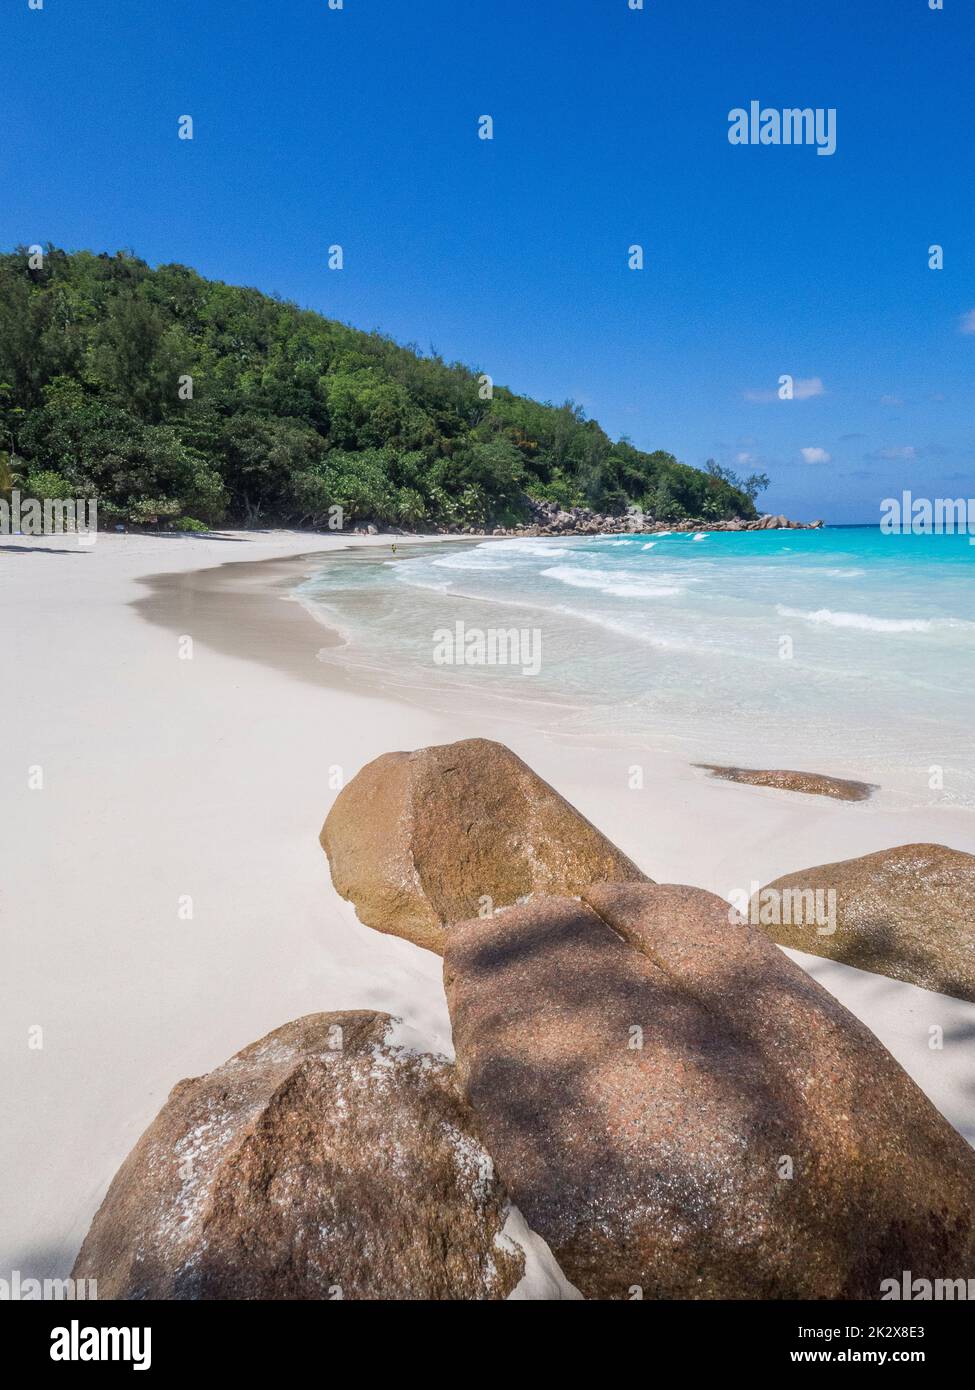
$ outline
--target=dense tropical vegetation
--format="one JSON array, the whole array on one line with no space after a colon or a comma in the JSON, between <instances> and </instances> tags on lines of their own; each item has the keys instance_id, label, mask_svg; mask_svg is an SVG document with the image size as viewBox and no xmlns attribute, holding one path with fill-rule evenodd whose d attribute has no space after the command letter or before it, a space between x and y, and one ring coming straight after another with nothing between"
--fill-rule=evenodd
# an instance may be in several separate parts
<instances>
[{"instance_id":1,"label":"dense tropical vegetation","mask_svg":"<svg viewBox=\"0 0 975 1390\"><path fill-rule=\"evenodd\" d=\"M740 479L713 464L702 473L665 452L643 453L625 439L614 442L578 406L541 404L491 384L475 371L246 288L206 280L181 264L152 268L132 254L69 254L51 246L32 266L27 248L0 256L0 482L40 497L97 496L101 523L326 525L332 508L342 507L347 522L442 527L512 524L524 515L527 496L612 513L636 503L656 518L755 516L754 497L765 478Z\"/></svg>"}]
</instances>

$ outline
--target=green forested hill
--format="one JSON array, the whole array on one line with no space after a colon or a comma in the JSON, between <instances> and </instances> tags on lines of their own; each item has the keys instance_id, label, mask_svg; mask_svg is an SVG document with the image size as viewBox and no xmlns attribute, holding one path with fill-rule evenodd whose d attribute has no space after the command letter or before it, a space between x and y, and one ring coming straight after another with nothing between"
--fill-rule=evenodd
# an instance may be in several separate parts
<instances>
[{"instance_id":1,"label":"green forested hill","mask_svg":"<svg viewBox=\"0 0 975 1390\"><path fill-rule=\"evenodd\" d=\"M26 248L0 256L0 473L32 495L97 496L102 521L322 525L336 504L352 522L441 527L511 524L524 513L524 495L617 513L633 502L658 518L754 516L755 478L743 484L719 468L701 473L661 451L648 454L610 437L576 405L543 405L496 385L489 399L478 373L249 289L206 280L181 264L152 268L131 254L66 253L50 247L40 269L30 270Z\"/></svg>"}]
</instances>

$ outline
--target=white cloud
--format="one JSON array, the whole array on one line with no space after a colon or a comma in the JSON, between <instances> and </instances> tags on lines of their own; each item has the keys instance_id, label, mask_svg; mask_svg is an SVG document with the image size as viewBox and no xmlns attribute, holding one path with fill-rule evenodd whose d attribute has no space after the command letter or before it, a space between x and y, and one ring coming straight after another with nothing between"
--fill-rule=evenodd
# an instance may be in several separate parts
<instances>
[{"instance_id":1,"label":"white cloud","mask_svg":"<svg viewBox=\"0 0 975 1390\"><path fill-rule=\"evenodd\" d=\"M754 462L754 455L747 451L743 451L736 454L736 463L740 465L747 465Z\"/></svg>"},{"instance_id":2,"label":"white cloud","mask_svg":"<svg viewBox=\"0 0 975 1390\"><path fill-rule=\"evenodd\" d=\"M831 460L831 456L827 451L820 447L806 447L801 449L802 457L807 464L814 464L829 463Z\"/></svg>"},{"instance_id":3,"label":"white cloud","mask_svg":"<svg viewBox=\"0 0 975 1390\"><path fill-rule=\"evenodd\" d=\"M884 406L893 407L900 407L904 405L904 400L894 395L884 395L879 398L879 403Z\"/></svg>"},{"instance_id":4,"label":"white cloud","mask_svg":"<svg viewBox=\"0 0 975 1390\"><path fill-rule=\"evenodd\" d=\"M960 327L960 331L964 334L970 335L975 334L975 308L961 316Z\"/></svg>"}]
</instances>

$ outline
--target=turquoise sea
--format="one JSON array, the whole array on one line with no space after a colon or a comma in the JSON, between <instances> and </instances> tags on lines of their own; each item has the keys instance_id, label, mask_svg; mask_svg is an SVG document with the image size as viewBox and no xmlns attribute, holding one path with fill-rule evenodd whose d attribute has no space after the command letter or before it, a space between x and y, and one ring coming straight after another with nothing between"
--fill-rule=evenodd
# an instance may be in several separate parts
<instances>
[{"instance_id":1,"label":"turquoise sea","mask_svg":"<svg viewBox=\"0 0 975 1390\"><path fill-rule=\"evenodd\" d=\"M355 668L384 689L441 708L489 696L499 713L526 720L553 737L675 752L688 760L809 769L880 782L901 804L975 806L975 547L965 535L887 536L874 526L810 531L633 535L619 537L485 540L337 556L301 587L297 596L344 638L321 658ZM460 622L469 630L516 629L541 652L536 675L510 665L437 664L436 637Z\"/></svg>"}]
</instances>

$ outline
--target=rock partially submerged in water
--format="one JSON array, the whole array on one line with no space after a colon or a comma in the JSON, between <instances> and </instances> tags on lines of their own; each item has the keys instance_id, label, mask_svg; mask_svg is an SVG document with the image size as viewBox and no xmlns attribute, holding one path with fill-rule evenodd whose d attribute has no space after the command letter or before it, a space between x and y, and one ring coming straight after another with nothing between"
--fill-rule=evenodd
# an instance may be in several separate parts
<instances>
[{"instance_id":1,"label":"rock partially submerged in water","mask_svg":"<svg viewBox=\"0 0 975 1390\"><path fill-rule=\"evenodd\" d=\"M531 1227L545 1238L569 1279L589 1298L686 1298L877 1299L882 1281L907 1269L922 1277L975 1277L975 1155L868 1030L755 928L730 923L727 903L699 889L617 882L584 889L581 901L543 896L484 919L455 924L447 937L444 972L460 1076L503 1181Z\"/></svg>"},{"instance_id":2,"label":"rock partially submerged in water","mask_svg":"<svg viewBox=\"0 0 975 1390\"><path fill-rule=\"evenodd\" d=\"M876 789L875 785L826 775L794 770L776 769L748 769L731 766L704 764L694 764L719 779L756 786L825 796L846 801L862 801L868 799Z\"/></svg>"},{"instance_id":3,"label":"rock partially submerged in water","mask_svg":"<svg viewBox=\"0 0 975 1390\"><path fill-rule=\"evenodd\" d=\"M783 945L879 973L975 1003L975 856L937 844L908 844L857 858L798 871L775 880L758 894L758 919L773 940ZM803 913L800 920L782 921L783 913L761 913L762 899L772 892L780 897L786 893L818 896L821 903L832 894L835 931L827 933L810 924Z\"/></svg>"},{"instance_id":4,"label":"rock partially submerged in water","mask_svg":"<svg viewBox=\"0 0 975 1390\"><path fill-rule=\"evenodd\" d=\"M366 765L338 796L320 835L337 892L354 903L360 920L379 931L400 936L435 951L442 951L448 924L507 905L535 891L574 895L590 882L604 880L646 880L644 873L505 745L481 738L385 755Z\"/></svg>"},{"instance_id":5,"label":"rock partially submerged in water","mask_svg":"<svg viewBox=\"0 0 975 1390\"><path fill-rule=\"evenodd\" d=\"M505 1194L475 1133L451 1065L441 1058L409 1051L389 1040L393 1019L381 1013L354 1011L310 1015L279 1028L204 1077L180 1082L116 1175L77 1258L73 1277L97 1279L100 1298L129 1299L501 1299L515 1287L524 1271L523 1251L502 1233L509 1209Z\"/></svg>"}]
</instances>

